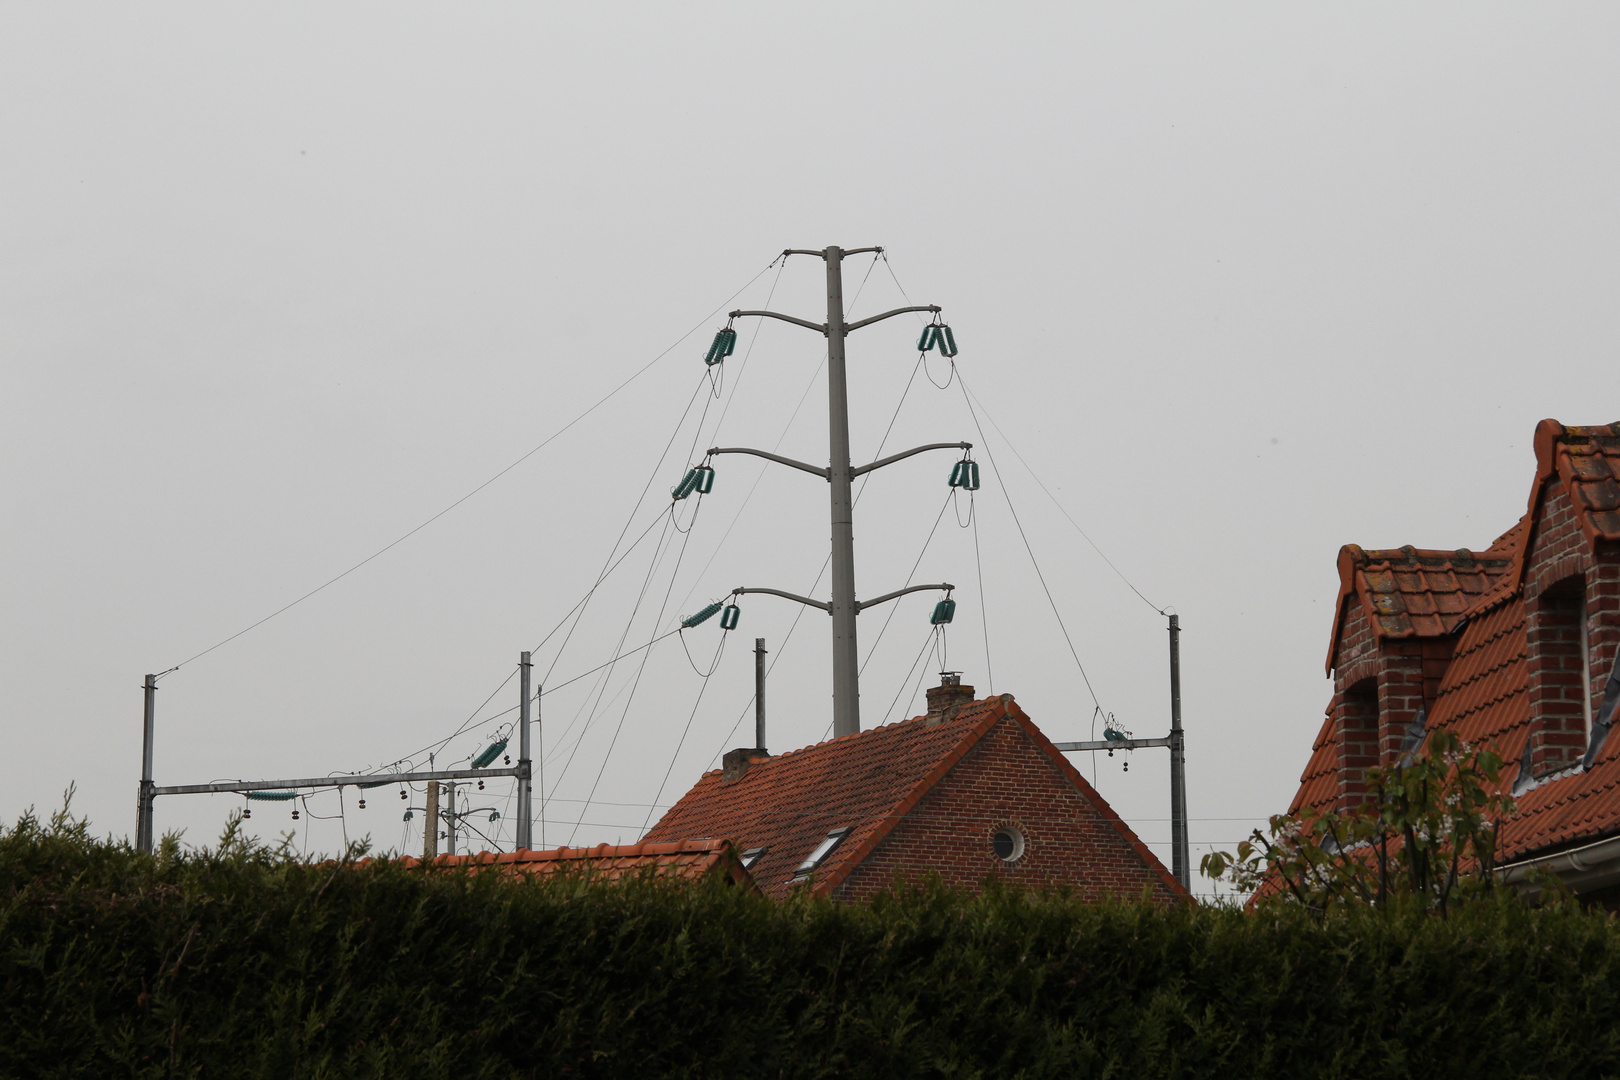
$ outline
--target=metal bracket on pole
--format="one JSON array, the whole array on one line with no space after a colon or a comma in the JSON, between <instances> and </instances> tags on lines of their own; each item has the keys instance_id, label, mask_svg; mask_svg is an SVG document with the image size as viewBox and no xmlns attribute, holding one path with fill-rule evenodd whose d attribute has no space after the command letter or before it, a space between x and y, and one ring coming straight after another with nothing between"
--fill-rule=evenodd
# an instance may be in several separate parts
<instances>
[{"instance_id":1,"label":"metal bracket on pole","mask_svg":"<svg viewBox=\"0 0 1620 1080\"><path fill-rule=\"evenodd\" d=\"M762 310L758 311L737 310L729 313L729 317L734 319L740 317L768 317L792 323L819 332L825 337L828 333L828 328L826 324L813 322L784 314Z\"/></svg>"},{"instance_id":2,"label":"metal bracket on pole","mask_svg":"<svg viewBox=\"0 0 1620 1080\"><path fill-rule=\"evenodd\" d=\"M942 310L939 306L929 305L922 306L908 306L895 309L846 325L844 332L848 333L864 327L900 314L915 312L928 312L937 314Z\"/></svg>"},{"instance_id":3,"label":"metal bracket on pole","mask_svg":"<svg viewBox=\"0 0 1620 1080\"><path fill-rule=\"evenodd\" d=\"M856 477L923 452L939 449L955 449L970 450L973 444L965 441L955 443L934 443L916 447L875 461L867 465L851 469L851 476Z\"/></svg>"},{"instance_id":4,"label":"metal bracket on pole","mask_svg":"<svg viewBox=\"0 0 1620 1080\"><path fill-rule=\"evenodd\" d=\"M810 473L826 480L830 478L830 469L820 468L789 458L772 453L750 448L711 448L707 451L708 455L733 454L746 454L760 457Z\"/></svg>"},{"instance_id":5,"label":"metal bracket on pole","mask_svg":"<svg viewBox=\"0 0 1620 1080\"><path fill-rule=\"evenodd\" d=\"M1054 748L1062 752L1129 750L1158 747L1170 747L1172 743L1171 736L1158 738L1069 742L1053 742Z\"/></svg>"},{"instance_id":6,"label":"metal bracket on pole","mask_svg":"<svg viewBox=\"0 0 1620 1080\"><path fill-rule=\"evenodd\" d=\"M205 784L156 787L151 789L152 795L203 794L214 793L240 793L265 790L334 787L371 787L428 781L475 779L494 777L517 777L519 770L516 766L500 768L436 770L372 774L347 774L339 776L256 781L228 781Z\"/></svg>"},{"instance_id":7,"label":"metal bracket on pole","mask_svg":"<svg viewBox=\"0 0 1620 1080\"><path fill-rule=\"evenodd\" d=\"M733 590L732 595L741 595L751 593L769 594L792 600L805 605L831 612L831 605L826 602L819 601L796 594L775 589L759 587L740 587Z\"/></svg>"},{"instance_id":8,"label":"metal bracket on pole","mask_svg":"<svg viewBox=\"0 0 1620 1080\"><path fill-rule=\"evenodd\" d=\"M856 610L864 610L881 604L913 592L936 590L953 591L955 586L948 583L937 583L912 586L891 592L870 600L856 602Z\"/></svg>"}]
</instances>

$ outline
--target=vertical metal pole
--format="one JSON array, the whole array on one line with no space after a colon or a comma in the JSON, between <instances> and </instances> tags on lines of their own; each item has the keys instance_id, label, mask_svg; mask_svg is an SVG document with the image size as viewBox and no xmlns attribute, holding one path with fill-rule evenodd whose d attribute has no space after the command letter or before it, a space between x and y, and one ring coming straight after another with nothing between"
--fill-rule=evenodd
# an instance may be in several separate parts
<instances>
[{"instance_id":1,"label":"vertical metal pole","mask_svg":"<svg viewBox=\"0 0 1620 1080\"><path fill-rule=\"evenodd\" d=\"M546 722L540 720L539 700L544 694L544 688L540 688L535 694L535 736L539 753L535 756L539 774L539 847L546 848Z\"/></svg>"},{"instance_id":2,"label":"vertical metal pole","mask_svg":"<svg viewBox=\"0 0 1620 1080\"><path fill-rule=\"evenodd\" d=\"M825 249L828 297L829 465L831 516L831 595L833 687L833 731L835 737L857 733L860 729L851 484L848 402L845 357L845 330L841 275L842 249L833 245Z\"/></svg>"},{"instance_id":3,"label":"vertical metal pole","mask_svg":"<svg viewBox=\"0 0 1620 1080\"><path fill-rule=\"evenodd\" d=\"M517 802L517 819L515 847L519 850L532 848L532 792L531 767L530 701L531 654L527 651L520 653L520 698L518 783Z\"/></svg>"},{"instance_id":4,"label":"vertical metal pole","mask_svg":"<svg viewBox=\"0 0 1620 1080\"><path fill-rule=\"evenodd\" d=\"M150 854L153 848L154 766L155 674L146 674L144 684L144 711L142 769L138 798L136 838L137 851Z\"/></svg>"},{"instance_id":5,"label":"vertical metal pole","mask_svg":"<svg viewBox=\"0 0 1620 1080\"><path fill-rule=\"evenodd\" d=\"M423 856L424 860L432 860L438 855L439 807L439 796L440 786L439 782L430 780L427 785L425 803L424 837Z\"/></svg>"},{"instance_id":6,"label":"vertical metal pole","mask_svg":"<svg viewBox=\"0 0 1620 1080\"><path fill-rule=\"evenodd\" d=\"M1170 682L1172 719L1170 752L1171 766L1172 867L1173 876L1186 888L1190 889L1190 867L1188 817L1185 784L1185 757L1181 710L1180 663L1179 641L1180 631L1178 615L1169 614Z\"/></svg>"},{"instance_id":7,"label":"vertical metal pole","mask_svg":"<svg viewBox=\"0 0 1620 1080\"><path fill-rule=\"evenodd\" d=\"M446 853L452 856L457 855L457 821L456 794L457 784L454 780L445 785L446 804L445 813L447 841L446 848Z\"/></svg>"},{"instance_id":8,"label":"vertical metal pole","mask_svg":"<svg viewBox=\"0 0 1620 1080\"><path fill-rule=\"evenodd\" d=\"M764 638L756 638L755 659L756 692L755 697L755 748L763 753L767 750L766 737L766 712L765 701L766 651Z\"/></svg>"}]
</instances>

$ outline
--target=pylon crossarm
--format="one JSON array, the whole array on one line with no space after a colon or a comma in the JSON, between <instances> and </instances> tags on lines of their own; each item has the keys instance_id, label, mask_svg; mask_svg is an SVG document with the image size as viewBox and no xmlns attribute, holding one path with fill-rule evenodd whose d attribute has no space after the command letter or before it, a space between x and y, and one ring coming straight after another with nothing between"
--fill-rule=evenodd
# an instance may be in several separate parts
<instances>
[{"instance_id":1,"label":"pylon crossarm","mask_svg":"<svg viewBox=\"0 0 1620 1080\"><path fill-rule=\"evenodd\" d=\"M825 336L829 332L825 323L816 323L796 317L769 311L753 311L737 310L729 313L729 317L734 319L740 317L769 317L795 324L818 332Z\"/></svg>"},{"instance_id":2,"label":"pylon crossarm","mask_svg":"<svg viewBox=\"0 0 1620 1080\"><path fill-rule=\"evenodd\" d=\"M154 795L222 793L326 787L381 786L414 782L519 776L519 767L498 768L419 771L395 773L257 781L231 781L206 784L156 787L151 790Z\"/></svg>"},{"instance_id":3,"label":"pylon crossarm","mask_svg":"<svg viewBox=\"0 0 1620 1080\"><path fill-rule=\"evenodd\" d=\"M925 305L923 306L908 306L895 309L861 320L846 325L844 332L848 333L896 315L912 312L927 312L936 314L943 310L937 305Z\"/></svg>"},{"instance_id":4,"label":"pylon crossarm","mask_svg":"<svg viewBox=\"0 0 1620 1080\"><path fill-rule=\"evenodd\" d=\"M955 586L948 583L937 583L912 586L891 592L870 600L856 602L857 612L873 607L913 592L937 590L949 591L954 590Z\"/></svg>"},{"instance_id":5,"label":"pylon crossarm","mask_svg":"<svg viewBox=\"0 0 1620 1080\"><path fill-rule=\"evenodd\" d=\"M1161 738L1085 741L1077 742L1059 742L1053 743L1054 748L1062 752L1117 750L1126 750L1142 748L1164 747L1168 748L1172 745L1171 736Z\"/></svg>"},{"instance_id":6,"label":"pylon crossarm","mask_svg":"<svg viewBox=\"0 0 1620 1080\"><path fill-rule=\"evenodd\" d=\"M770 588L758 587L740 587L733 590L733 595L741 595L751 593L769 594L795 601L802 604L831 612L831 604L815 600L804 596Z\"/></svg>"},{"instance_id":7,"label":"pylon crossarm","mask_svg":"<svg viewBox=\"0 0 1620 1080\"><path fill-rule=\"evenodd\" d=\"M745 454L757 456L813 474L825 480L830 477L830 469L820 468L789 458L772 453L750 448L709 448L708 455L731 454Z\"/></svg>"},{"instance_id":8,"label":"pylon crossarm","mask_svg":"<svg viewBox=\"0 0 1620 1080\"><path fill-rule=\"evenodd\" d=\"M883 458L868 464L851 470L851 476L855 477L923 452L939 449L958 449L967 450L971 449L973 444L966 442L954 442L952 443L937 443L920 446Z\"/></svg>"}]
</instances>

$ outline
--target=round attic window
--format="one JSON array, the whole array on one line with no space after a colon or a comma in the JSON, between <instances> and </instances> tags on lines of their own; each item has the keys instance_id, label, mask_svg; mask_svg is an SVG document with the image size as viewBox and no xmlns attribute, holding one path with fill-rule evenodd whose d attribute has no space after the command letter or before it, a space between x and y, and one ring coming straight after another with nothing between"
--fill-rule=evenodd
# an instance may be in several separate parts
<instances>
[{"instance_id":1,"label":"round attic window","mask_svg":"<svg viewBox=\"0 0 1620 1080\"><path fill-rule=\"evenodd\" d=\"M1011 863L1021 858L1025 851L1025 840L1023 835L1018 829L1011 826L1005 826L996 831L992 840L993 849L998 858L1005 862Z\"/></svg>"}]
</instances>

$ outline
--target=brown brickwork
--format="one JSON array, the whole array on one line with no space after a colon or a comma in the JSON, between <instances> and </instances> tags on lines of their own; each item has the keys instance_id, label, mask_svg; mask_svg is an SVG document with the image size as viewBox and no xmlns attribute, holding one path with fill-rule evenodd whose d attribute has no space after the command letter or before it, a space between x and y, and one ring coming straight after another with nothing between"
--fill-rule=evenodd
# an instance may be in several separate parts
<instances>
[{"instance_id":1,"label":"brown brickwork","mask_svg":"<svg viewBox=\"0 0 1620 1080\"><path fill-rule=\"evenodd\" d=\"M1331 713L1338 753L1336 762L1337 794L1334 809L1341 811L1349 810L1366 798L1365 772L1379 762L1378 708L1376 679L1368 678L1334 695Z\"/></svg>"},{"instance_id":2,"label":"brown brickwork","mask_svg":"<svg viewBox=\"0 0 1620 1080\"><path fill-rule=\"evenodd\" d=\"M1133 899L1146 893L1165 904L1177 900L1159 872L1152 871L1129 841L1042 751L1020 726L1005 718L990 729L918 803L832 893L839 900L868 900L878 891L902 880L918 881L927 873L938 873L948 885L974 890L989 877L1025 886L1066 885L1088 900L1110 895ZM991 847L995 832L1006 825L1019 829L1025 840L1024 854L1014 862L1004 862Z\"/></svg>"},{"instance_id":3,"label":"brown brickwork","mask_svg":"<svg viewBox=\"0 0 1620 1080\"><path fill-rule=\"evenodd\" d=\"M959 701L965 689L952 684L928 695L938 714L871 729L785 754L751 757L747 770L729 781L722 770L709 771L642 839L660 843L707 837L728 837L739 852L758 851L749 873L764 895L781 899L805 889L847 900L862 900L899 880L937 872L951 886L975 890L989 875L1020 884L1070 886L1085 897L1149 895L1160 904L1191 899L1153 854L1008 695L972 702ZM998 858L992 845L996 831L1010 825L1024 840L1023 855L1010 862ZM817 851L823 852L812 869L804 864Z\"/></svg>"}]
</instances>

